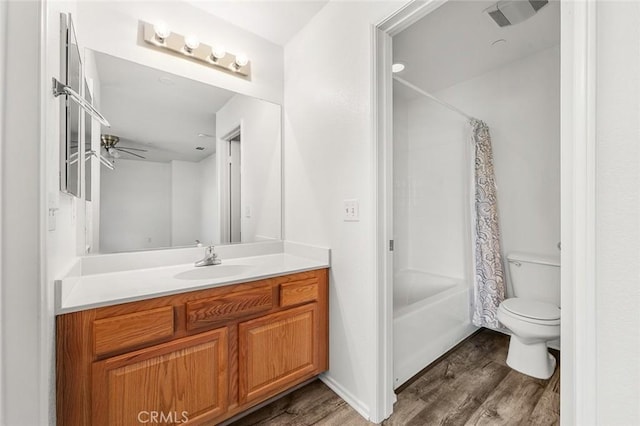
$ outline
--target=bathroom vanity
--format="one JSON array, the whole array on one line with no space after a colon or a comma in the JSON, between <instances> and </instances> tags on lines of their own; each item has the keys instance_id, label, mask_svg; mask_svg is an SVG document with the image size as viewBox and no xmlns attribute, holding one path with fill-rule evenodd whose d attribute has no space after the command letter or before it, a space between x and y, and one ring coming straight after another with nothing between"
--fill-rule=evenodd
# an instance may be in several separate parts
<instances>
[{"instance_id":1,"label":"bathroom vanity","mask_svg":"<svg viewBox=\"0 0 640 426\"><path fill-rule=\"evenodd\" d=\"M59 425L217 424L312 378L328 369L328 283L329 251L282 241L282 120L281 87L269 88L269 82L279 83L280 66L261 65L252 81L249 60L226 51L217 59L225 59L202 75L201 65L188 63L206 44L193 48L183 64L172 65L177 56L162 49L185 39L172 31L150 32L143 46L137 43L149 28L137 20L113 22L115 26L133 24L103 45L101 38L92 38L92 22L101 23L113 16L130 16L131 9L113 4L79 5L75 20L82 43L78 42L70 14L61 13L61 60L65 66L56 86L74 88L75 103L68 107L70 92L59 89L60 113L61 191L79 198L68 226L76 231L63 238L69 251L56 258L61 268L75 261L70 271L55 283L57 421ZM265 42L251 43L252 59L258 63L281 54L281 49ZM194 267L204 254L199 242L218 245L222 265ZM174 18L171 5L162 12L155 5L148 13ZM212 41L223 25L204 33ZM79 110L87 108L89 115L82 119ZM240 86L228 79L239 78Z\"/></svg>"},{"instance_id":2,"label":"bathroom vanity","mask_svg":"<svg viewBox=\"0 0 640 426\"><path fill-rule=\"evenodd\" d=\"M282 253L230 260L219 266L193 268L192 264L90 275L74 279L59 310L57 318L57 417L59 425L135 425L153 420L165 424L216 424L314 377L328 368L328 264ZM157 281L159 290L168 294L157 297L135 288L135 276ZM113 296L122 291L130 293L124 299ZM171 281L181 282L168 291ZM96 299L89 302L88 294L93 294ZM85 298L85 304L77 303L78 298Z\"/></svg>"}]
</instances>

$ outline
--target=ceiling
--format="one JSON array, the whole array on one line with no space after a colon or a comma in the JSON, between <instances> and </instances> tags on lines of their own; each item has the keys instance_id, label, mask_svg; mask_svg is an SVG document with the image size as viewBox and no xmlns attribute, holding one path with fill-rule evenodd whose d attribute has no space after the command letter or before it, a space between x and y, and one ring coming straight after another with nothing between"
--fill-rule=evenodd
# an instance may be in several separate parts
<instances>
[{"instance_id":1,"label":"ceiling","mask_svg":"<svg viewBox=\"0 0 640 426\"><path fill-rule=\"evenodd\" d=\"M186 0L186 2L196 7L253 33L276 44L283 46L319 12L329 0L260 0L234 1L222 0L218 1Z\"/></svg>"},{"instance_id":2,"label":"ceiling","mask_svg":"<svg viewBox=\"0 0 640 426\"><path fill-rule=\"evenodd\" d=\"M449 1L393 38L393 50L394 62L403 62L406 66L405 70L397 75L427 91L433 93L483 74L544 49L557 45L560 41L560 5L558 1L551 1L534 16L521 23L501 28L483 11L497 2L493 1Z\"/></svg>"},{"instance_id":3,"label":"ceiling","mask_svg":"<svg viewBox=\"0 0 640 426\"><path fill-rule=\"evenodd\" d=\"M100 97L99 110L111 124L110 129L102 125L102 133L111 134L121 138L117 146L138 148L148 150L141 154L151 161L168 161L172 160L199 161L215 152L215 137L198 137L199 133L215 136L215 113L236 94L230 91L171 74L98 52L94 52L100 83ZM123 154L121 158L136 159L132 156ZM195 150L197 146L205 147L205 150Z\"/></svg>"}]
</instances>

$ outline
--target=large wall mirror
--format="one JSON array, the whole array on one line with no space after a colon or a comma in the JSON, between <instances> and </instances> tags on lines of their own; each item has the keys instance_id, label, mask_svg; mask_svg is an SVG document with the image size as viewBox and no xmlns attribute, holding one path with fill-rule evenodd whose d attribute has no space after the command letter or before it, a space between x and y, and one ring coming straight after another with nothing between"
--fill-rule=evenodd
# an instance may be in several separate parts
<instances>
[{"instance_id":1,"label":"large wall mirror","mask_svg":"<svg viewBox=\"0 0 640 426\"><path fill-rule=\"evenodd\" d=\"M86 233L91 253L108 253L185 246L239 243L281 239L281 107L273 103L239 94L85 48L85 75L93 87L93 102L111 124L109 128L94 123L85 145L101 155L89 157L91 178L85 181L91 195L90 223L92 231Z\"/></svg>"}]
</instances>

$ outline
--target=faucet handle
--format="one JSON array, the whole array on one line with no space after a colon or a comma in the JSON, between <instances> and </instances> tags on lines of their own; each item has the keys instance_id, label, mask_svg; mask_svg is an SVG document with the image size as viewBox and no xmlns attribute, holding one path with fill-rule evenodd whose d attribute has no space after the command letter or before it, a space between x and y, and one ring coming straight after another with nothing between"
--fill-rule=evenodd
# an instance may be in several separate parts
<instances>
[{"instance_id":1,"label":"faucet handle","mask_svg":"<svg viewBox=\"0 0 640 426\"><path fill-rule=\"evenodd\" d=\"M217 255L214 250L215 247L212 245L208 246L207 246L205 250L206 256L211 257L216 257Z\"/></svg>"}]
</instances>

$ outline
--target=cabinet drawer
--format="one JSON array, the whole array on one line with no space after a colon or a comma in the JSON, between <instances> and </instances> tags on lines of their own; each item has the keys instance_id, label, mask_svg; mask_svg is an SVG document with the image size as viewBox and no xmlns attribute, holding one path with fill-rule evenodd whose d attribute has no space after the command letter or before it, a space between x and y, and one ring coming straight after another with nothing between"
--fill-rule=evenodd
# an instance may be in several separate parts
<instances>
[{"instance_id":1,"label":"cabinet drawer","mask_svg":"<svg viewBox=\"0 0 640 426\"><path fill-rule=\"evenodd\" d=\"M318 281L317 277L281 284L280 289L280 306L285 307L318 300Z\"/></svg>"},{"instance_id":2,"label":"cabinet drawer","mask_svg":"<svg viewBox=\"0 0 640 426\"><path fill-rule=\"evenodd\" d=\"M93 321L94 345L95 354L99 356L111 352L133 347L171 337L174 332L174 318L172 305L164 307L118 316Z\"/></svg>"},{"instance_id":3,"label":"cabinet drawer","mask_svg":"<svg viewBox=\"0 0 640 426\"><path fill-rule=\"evenodd\" d=\"M262 287L235 293L187 302L186 305L187 329L191 330L215 324L221 321L236 319L248 315L272 309L273 305L273 292L270 286L267 285Z\"/></svg>"}]
</instances>

